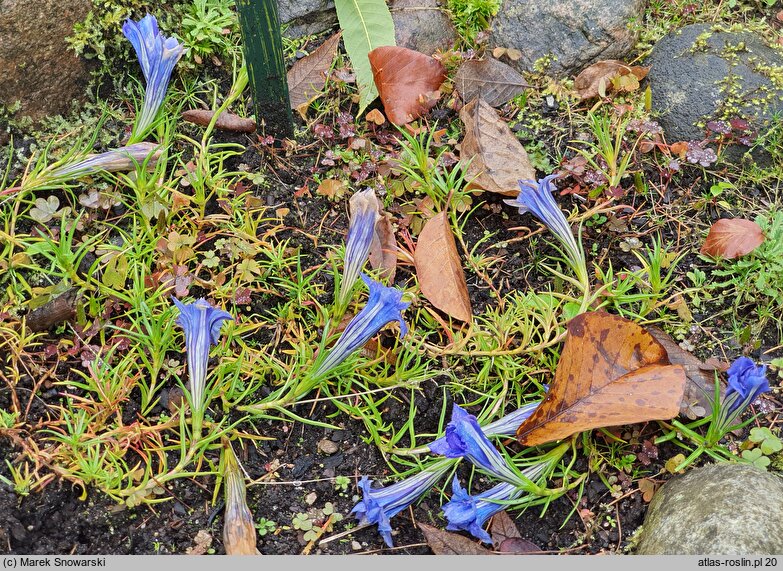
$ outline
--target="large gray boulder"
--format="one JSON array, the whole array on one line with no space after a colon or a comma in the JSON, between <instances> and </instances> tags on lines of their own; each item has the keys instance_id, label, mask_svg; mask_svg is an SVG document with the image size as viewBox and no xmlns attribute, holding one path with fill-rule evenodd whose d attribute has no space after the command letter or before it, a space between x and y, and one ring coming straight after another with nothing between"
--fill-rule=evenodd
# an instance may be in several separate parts
<instances>
[{"instance_id":1,"label":"large gray boulder","mask_svg":"<svg viewBox=\"0 0 783 571\"><path fill-rule=\"evenodd\" d=\"M548 73L557 76L574 75L596 61L607 59L622 59L634 46L636 37L631 28L632 21L641 19L646 0L555 0L543 2L539 0L504 0L501 7L491 26L490 46L519 49L522 54L521 59L513 64L521 71L530 71L538 59L551 56Z\"/></svg>"},{"instance_id":2,"label":"large gray boulder","mask_svg":"<svg viewBox=\"0 0 783 571\"><path fill-rule=\"evenodd\" d=\"M64 39L72 34L74 24L84 19L92 6L91 0L71 0L64 2L57 0L0 0L0 105L10 108L20 104L16 117L29 117L36 122L46 116L64 113L69 109L74 101L85 98L85 87L90 77L88 64L68 48Z\"/></svg>"},{"instance_id":3,"label":"large gray boulder","mask_svg":"<svg viewBox=\"0 0 783 571\"><path fill-rule=\"evenodd\" d=\"M747 119L752 127L762 135L768 129L775 114L783 112L783 57L780 52L766 45L760 36L751 32L726 32L706 24L693 24L669 34L656 44L645 64L652 66L648 75L651 90L653 108L658 114L668 142L698 140L705 138L705 126L710 120ZM741 155L740 147L735 146L725 157L733 161Z\"/></svg>"},{"instance_id":4,"label":"large gray boulder","mask_svg":"<svg viewBox=\"0 0 783 571\"><path fill-rule=\"evenodd\" d=\"M747 464L720 463L697 468L667 482L655 495L649 507L637 547L637 553L647 555L698 555L705 554L728 555L783 554L783 479L777 475L759 469Z\"/></svg>"}]
</instances>

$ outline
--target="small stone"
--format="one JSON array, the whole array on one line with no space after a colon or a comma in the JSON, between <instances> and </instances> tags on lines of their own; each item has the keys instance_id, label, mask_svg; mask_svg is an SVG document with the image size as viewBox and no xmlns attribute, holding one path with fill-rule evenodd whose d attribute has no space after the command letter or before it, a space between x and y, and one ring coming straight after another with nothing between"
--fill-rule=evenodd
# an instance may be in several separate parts
<instances>
[{"instance_id":1,"label":"small stone","mask_svg":"<svg viewBox=\"0 0 783 571\"><path fill-rule=\"evenodd\" d=\"M321 439L318 444L318 449L323 453L329 455L336 453L339 449L339 445L336 443L328 439Z\"/></svg>"},{"instance_id":2,"label":"small stone","mask_svg":"<svg viewBox=\"0 0 783 571\"><path fill-rule=\"evenodd\" d=\"M440 6L437 0L391 0L390 9L395 29L396 45L430 55L439 50L445 50L452 47L457 39L457 34L445 9Z\"/></svg>"},{"instance_id":3,"label":"small stone","mask_svg":"<svg viewBox=\"0 0 783 571\"><path fill-rule=\"evenodd\" d=\"M362 550L362 546L359 542L354 540L354 541L351 542L351 547L353 551L358 551Z\"/></svg>"},{"instance_id":4,"label":"small stone","mask_svg":"<svg viewBox=\"0 0 783 571\"><path fill-rule=\"evenodd\" d=\"M655 495L649 507L639 539L637 553L645 555L697 555L702 554L731 555L783 553L783 520L779 517L783 510L783 478L747 464L719 463L694 469L665 483Z\"/></svg>"},{"instance_id":5,"label":"small stone","mask_svg":"<svg viewBox=\"0 0 783 571\"><path fill-rule=\"evenodd\" d=\"M316 501L318 497L316 492L311 492L305 497L305 501L307 505L312 506Z\"/></svg>"}]
</instances>

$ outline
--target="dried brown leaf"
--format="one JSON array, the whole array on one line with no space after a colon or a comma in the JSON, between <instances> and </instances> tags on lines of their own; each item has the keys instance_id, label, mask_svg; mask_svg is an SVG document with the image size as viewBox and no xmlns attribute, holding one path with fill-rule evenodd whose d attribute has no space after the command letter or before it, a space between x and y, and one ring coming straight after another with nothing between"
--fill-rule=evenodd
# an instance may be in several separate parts
<instances>
[{"instance_id":1,"label":"dried brown leaf","mask_svg":"<svg viewBox=\"0 0 783 571\"><path fill-rule=\"evenodd\" d=\"M497 545L508 539L521 538L521 535L515 523L505 510L503 510L492 517L492 521L489 530L491 536L494 544Z\"/></svg>"},{"instance_id":2,"label":"dried brown leaf","mask_svg":"<svg viewBox=\"0 0 783 571\"><path fill-rule=\"evenodd\" d=\"M508 196L517 196L519 192L519 180L535 180L535 171L523 146L493 108L480 97L464 106L460 112L460 118L465 126L465 135L461 144L460 159L469 163L466 170L466 179L471 180L470 187L497 193Z\"/></svg>"},{"instance_id":3,"label":"dried brown leaf","mask_svg":"<svg viewBox=\"0 0 783 571\"><path fill-rule=\"evenodd\" d=\"M517 437L523 445L536 445L565 438L573 434L594 428L623 425L653 420L671 419L678 414L686 380L684 369L678 365L671 365L665 349L650 333L630 320L602 312L592 312L578 315L568 323L568 332L555 376L545 399L532 415L518 428Z\"/></svg>"},{"instance_id":4,"label":"dried brown leaf","mask_svg":"<svg viewBox=\"0 0 783 571\"><path fill-rule=\"evenodd\" d=\"M521 93L529 86L521 75L511 67L493 58L489 58L480 61L474 60L464 62L455 75L455 85L465 103L479 96L493 107L498 107Z\"/></svg>"},{"instance_id":5,"label":"dried brown leaf","mask_svg":"<svg viewBox=\"0 0 783 571\"><path fill-rule=\"evenodd\" d=\"M214 126L218 129L226 131L251 133L256 131L256 123L254 119L242 117L225 111L220 114ZM208 110L195 110L187 110L182 113L182 118L186 121L202 126L208 126L214 116L214 111Z\"/></svg>"},{"instance_id":6,"label":"dried brown leaf","mask_svg":"<svg viewBox=\"0 0 783 571\"><path fill-rule=\"evenodd\" d=\"M650 69L638 66L629 66L620 60L602 60L588 67L578 74L574 80L574 88L582 100L606 95L606 90L610 85L617 91L636 91L639 87L639 83L647 74Z\"/></svg>"},{"instance_id":7,"label":"dried brown leaf","mask_svg":"<svg viewBox=\"0 0 783 571\"><path fill-rule=\"evenodd\" d=\"M295 62L287 74L287 78L291 108L297 110L302 116L306 115L306 110L310 103L320 95L326 83L328 72L336 56L341 34L340 31L329 38L311 54Z\"/></svg>"},{"instance_id":8,"label":"dried brown leaf","mask_svg":"<svg viewBox=\"0 0 783 571\"><path fill-rule=\"evenodd\" d=\"M474 540L468 538L461 535L441 530L436 528L419 522L418 526L424 535L428 545L435 555L492 555L493 552L483 547Z\"/></svg>"},{"instance_id":9,"label":"dried brown leaf","mask_svg":"<svg viewBox=\"0 0 783 571\"><path fill-rule=\"evenodd\" d=\"M733 219L720 219L713 224L701 249L701 253L716 258L734 259L750 253L763 243L765 238L764 233L757 223L749 220L735 218Z\"/></svg>"},{"instance_id":10,"label":"dried brown leaf","mask_svg":"<svg viewBox=\"0 0 783 571\"><path fill-rule=\"evenodd\" d=\"M725 370L726 364L714 359L709 360L710 364L704 363L691 353L682 349L679 344L661 329L652 326L647 329L666 350L669 360L673 364L682 366L688 379L685 387L680 414L692 419L706 416L712 413L711 401L714 397L714 386L715 378L714 371Z\"/></svg>"},{"instance_id":11,"label":"dried brown leaf","mask_svg":"<svg viewBox=\"0 0 783 571\"><path fill-rule=\"evenodd\" d=\"M427 221L419 236L414 255L415 267L422 293L434 306L452 317L464 322L470 322L472 318L472 310L464 273L446 211L442 211Z\"/></svg>"},{"instance_id":12,"label":"dried brown leaf","mask_svg":"<svg viewBox=\"0 0 783 571\"><path fill-rule=\"evenodd\" d=\"M388 283L393 283L396 272L397 258L397 246L396 239L392 222L392 215L382 210L380 218L377 221L375 227L369 253L369 261L372 268L376 270L380 270L380 275L388 281Z\"/></svg>"},{"instance_id":13,"label":"dried brown leaf","mask_svg":"<svg viewBox=\"0 0 783 571\"><path fill-rule=\"evenodd\" d=\"M407 124L427 112L435 105L439 96L439 89L446 77L446 70L442 63L431 57L416 51L396 46L383 46L370 51L368 55L372 69L374 80L388 120L397 125Z\"/></svg>"}]
</instances>

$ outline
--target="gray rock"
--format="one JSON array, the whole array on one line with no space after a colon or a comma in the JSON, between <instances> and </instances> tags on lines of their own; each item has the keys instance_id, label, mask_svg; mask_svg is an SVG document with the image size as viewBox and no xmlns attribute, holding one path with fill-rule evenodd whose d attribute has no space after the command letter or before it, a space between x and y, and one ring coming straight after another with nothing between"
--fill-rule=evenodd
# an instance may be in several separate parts
<instances>
[{"instance_id":1,"label":"gray rock","mask_svg":"<svg viewBox=\"0 0 783 571\"><path fill-rule=\"evenodd\" d=\"M453 26L449 17L436 0L391 0L390 9L394 23L397 46L406 47L430 55L440 49L444 50L453 46L457 39L457 33Z\"/></svg>"},{"instance_id":2,"label":"gray rock","mask_svg":"<svg viewBox=\"0 0 783 571\"><path fill-rule=\"evenodd\" d=\"M86 85L90 77L87 62L79 58L66 45L65 38L72 35L74 24L84 19L92 6L91 0L71 0L67 3L56 0L0 0L0 87L0 104L12 108L18 101L21 105L17 117L29 117L36 122L46 116L64 113L70 108L73 102L84 98Z\"/></svg>"},{"instance_id":3,"label":"gray rock","mask_svg":"<svg viewBox=\"0 0 783 571\"><path fill-rule=\"evenodd\" d=\"M337 17L333 0L278 0L278 13L281 24L285 27L285 35L294 38L306 35L317 34L328 30L337 24Z\"/></svg>"},{"instance_id":4,"label":"gray rock","mask_svg":"<svg viewBox=\"0 0 783 571\"><path fill-rule=\"evenodd\" d=\"M743 464L718 463L691 470L684 475L668 481L655 495L649 507L638 544L637 553L647 555L695 555L706 554L729 555L772 554L783 553L783 479L777 475Z\"/></svg>"},{"instance_id":5,"label":"gray rock","mask_svg":"<svg viewBox=\"0 0 783 571\"><path fill-rule=\"evenodd\" d=\"M491 25L490 45L518 49L523 53L521 59L514 64L520 71L531 71L536 60L551 55L553 59L548 69L549 73L556 76L574 75L596 61L607 59L622 59L634 45L636 38L629 25L632 20L641 18L646 0L555 0L544 2L537 0L504 0L501 8Z\"/></svg>"},{"instance_id":6,"label":"gray rock","mask_svg":"<svg viewBox=\"0 0 783 571\"><path fill-rule=\"evenodd\" d=\"M708 120L740 118L748 119L753 127L762 133L768 128L775 113L783 112L783 58L779 52L767 46L757 34L750 32L730 32L718 31L706 24L693 24L668 35L657 43L645 64L651 66L648 76L652 94L652 108L660 114L659 121L669 142L699 140L705 137L705 125ZM742 155L741 148L736 146L723 157L734 161Z\"/></svg>"}]
</instances>

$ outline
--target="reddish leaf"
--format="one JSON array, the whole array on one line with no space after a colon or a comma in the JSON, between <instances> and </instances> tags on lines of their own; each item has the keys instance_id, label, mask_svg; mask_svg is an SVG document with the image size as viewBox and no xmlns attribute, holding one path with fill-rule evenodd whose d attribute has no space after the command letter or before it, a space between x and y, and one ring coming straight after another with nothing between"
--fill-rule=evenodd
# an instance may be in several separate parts
<instances>
[{"instance_id":1,"label":"reddish leaf","mask_svg":"<svg viewBox=\"0 0 783 571\"><path fill-rule=\"evenodd\" d=\"M387 116L390 122L399 125L407 124L428 111L434 106L439 96L438 90L446 77L445 67L437 60L419 52L396 46L383 46L370 51L368 55L372 68L374 80Z\"/></svg>"},{"instance_id":2,"label":"reddish leaf","mask_svg":"<svg viewBox=\"0 0 783 571\"><path fill-rule=\"evenodd\" d=\"M303 118L310 103L320 95L326 83L327 74L336 56L341 33L339 31L328 39L312 53L294 63L287 75L290 103L291 108L297 110Z\"/></svg>"},{"instance_id":3,"label":"reddish leaf","mask_svg":"<svg viewBox=\"0 0 783 571\"><path fill-rule=\"evenodd\" d=\"M418 526L424 535L428 545L435 555L491 555L493 552L483 547L474 540L458 534L451 533L419 522Z\"/></svg>"},{"instance_id":4,"label":"reddish leaf","mask_svg":"<svg viewBox=\"0 0 783 571\"><path fill-rule=\"evenodd\" d=\"M442 211L427 221L419 236L414 255L415 268L422 293L436 308L463 322L470 322L472 318L472 310L464 273L446 211Z\"/></svg>"},{"instance_id":5,"label":"reddish leaf","mask_svg":"<svg viewBox=\"0 0 783 571\"><path fill-rule=\"evenodd\" d=\"M215 124L216 129L235 132L244 132L248 133L255 132L256 128L256 123L254 119L241 117L237 115L224 111L218 118ZM186 121L202 126L208 126L214 116L214 112L210 110L187 110L182 113L182 118Z\"/></svg>"},{"instance_id":6,"label":"reddish leaf","mask_svg":"<svg viewBox=\"0 0 783 571\"><path fill-rule=\"evenodd\" d=\"M470 161L466 170L466 179L471 181L470 187L510 196L517 196L519 192L519 180L536 180L535 171L523 146L493 108L481 98L476 98L460 110L460 118L465 126L465 135L461 144L460 159L465 162Z\"/></svg>"},{"instance_id":7,"label":"reddish leaf","mask_svg":"<svg viewBox=\"0 0 783 571\"><path fill-rule=\"evenodd\" d=\"M720 219L713 224L701 249L701 253L716 258L734 259L750 253L763 243L765 237L763 231L755 222L743 219L733 218L735 219Z\"/></svg>"},{"instance_id":8,"label":"reddish leaf","mask_svg":"<svg viewBox=\"0 0 783 571\"><path fill-rule=\"evenodd\" d=\"M541 548L535 544L527 540L520 538L510 538L501 542L498 547L498 551L501 553L521 555L531 553L537 553L541 552Z\"/></svg>"},{"instance_id":9,"label":"reddish leaf","mask_svg":"<svg viewBox=\"0 0 783 571\"><path fill-rule=\"evenodd\" d=\"M602 312L579 314L568 323L568 333L553 381L545 399L530 418L519 427L517 435L522 445L536 445L565 438L573 434L594 428L673 418L678 414L686 380L685 372L680 365L671 365L664 347L648 332L638 325L621 317Z\"/></svg>"}]
</instances>

